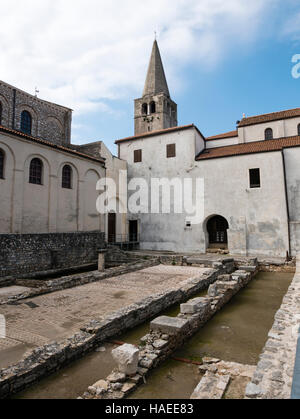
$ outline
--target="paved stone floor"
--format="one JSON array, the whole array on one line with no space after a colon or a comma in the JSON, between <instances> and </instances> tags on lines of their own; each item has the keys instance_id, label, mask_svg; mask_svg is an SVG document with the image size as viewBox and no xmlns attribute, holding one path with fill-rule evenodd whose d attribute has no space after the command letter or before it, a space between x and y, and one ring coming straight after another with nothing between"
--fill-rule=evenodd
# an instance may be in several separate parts
<instances>
[{"instance_id":1,"label":"paved stone floor","mask_svg":"<svg viewBox=\"0 0 300 419\"><path fill-rule=\"evenodd\" d=\"M177 288L181 282L189 278L198 277L208 269L203 268L167 266L161 265L146 269L78 287L49 294L22 301L19 305L5 305L0 307L0 314L5 315L7 330L7 339L0 339L0 368L6 367L16 362L24 356L26 352L50 342L63 339L75 333L90 320L105 317L107 314L141 300L148 296L168 289Z\"/></svg>"},{"instance_id":2,"label":"paved stone floor","mask_svg":"<svg viewBox=\"0 0 300 419\"><path fill-rule=\"evenodd\" d=\"M3 296L7 297L16 295L21 294L22 294L25 292L30 290L30 288L23 287L17 286L9 286L11 287L6 287L0 288L0 297Z\"/></svg>"}]
</instances>

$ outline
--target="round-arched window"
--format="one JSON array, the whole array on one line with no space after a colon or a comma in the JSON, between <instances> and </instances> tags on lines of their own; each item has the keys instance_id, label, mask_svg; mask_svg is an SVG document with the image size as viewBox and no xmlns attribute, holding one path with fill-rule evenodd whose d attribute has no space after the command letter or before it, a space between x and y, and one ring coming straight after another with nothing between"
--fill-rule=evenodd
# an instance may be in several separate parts
<instances>
[{"instance_id":1,"label":"round-arched window","mask_svg":"<svg viewBox=\"0 0 300 419\"><path fill-rule=\"evenodd\" d=\"M142 106L142 113L143 115L147 115L148 113L148 107L147 103L144 103Z\"/></svg>"},{"instance_id":2,"label":"round-arched window","mask_svg":"<svg viewBox=\"0 0 300 419\"><path fill-rule=\"evenodd\" d=\"M63 168L62 173L62 188L67 189L72 189L72 169L69 165L65 165Z\"/></svg>"},{"instance_id":3,"label":"round-arched window","mask_svg":"<svg viewBox=\"0 0 300 419\"><path fill-rule=\"evenodd\" d=\"M273 130L270 128L269 128L265 130L265 140L272 140L273 138Z\"/></svg>"},{"instance_id":4,"label":"round-arched window","mask_svg":"<svg viewBox=\"0 0 300 419\"><path fill-rule=\"evenodd\" d=\"M38 185L42 185L43 169L43 164L41 160L37 158L35 158L31 161L30 165L29 176L29 183Z\"/></svg>"},{"instance_id":5,"label":"round-arched window","mask_svg":"<svg viewBox=\"0 0 300 419\"><path fill-rule=\"evenodd\" d=\"M150 103L150 112L151 114L156 113L156 105L154 101Z\"/></svg>"},{"instance_id":6,"label":"round-arched window","mask_svg":"<svg viewBox=\"0 0 300 419\"><path fill-rule=\"evenodd\" d=\"M21 123L20 128L22 132L26 134L31 135L32 129L32 119L31 114L27 111L23 111L21 115Z\"/></svg>"}]
</instances>

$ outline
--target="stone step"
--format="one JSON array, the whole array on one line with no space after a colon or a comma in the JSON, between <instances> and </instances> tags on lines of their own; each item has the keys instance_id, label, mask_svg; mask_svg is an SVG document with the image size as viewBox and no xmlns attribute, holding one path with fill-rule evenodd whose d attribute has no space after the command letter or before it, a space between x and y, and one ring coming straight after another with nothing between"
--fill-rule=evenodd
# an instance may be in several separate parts
<instances>
[{"instance_id":1,"label":"stone step","mask_svg":"<svg viewBox=\"0 0 300 419\"><path fill-rule=\"evenodd\" d=\"M176 334L183 331L188 325L189 324L188 320L183 319L164 316L162 316L150 322L150 330L153 331L158 331L162 333L170 334L171 335Z\"/></svg>"},{"instance_id":2,"label":"stone step","mask_svg":"<svg viewBox=\"0 0 300 419\"><path fill-rule=\"evenodd\" d=\"M211 267L214 261L215 260L210 260L205 258L201 258L189 257L190 258L186 258L185 260L188 265L205 265L205 267Z\"/></svg>"},{"instance_id":3,"label":"stone step","mask_svg":"<svg viewBox=\"0 0 300 419\"><path fill-rule=\"evenodd\" d=\"M231 377L228 375L223 376L209 372L207 372L198 385L191 396L191 400L210 399L222 399L227 389L230 382Z\"/></svg>"}]
</instances>

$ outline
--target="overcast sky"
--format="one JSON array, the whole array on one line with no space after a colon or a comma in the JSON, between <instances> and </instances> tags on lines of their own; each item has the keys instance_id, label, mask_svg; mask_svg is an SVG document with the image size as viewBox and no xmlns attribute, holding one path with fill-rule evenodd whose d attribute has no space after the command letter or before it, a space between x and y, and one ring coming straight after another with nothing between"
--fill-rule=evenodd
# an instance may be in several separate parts
<instances>
[{"instance_id":1,"label":"overcast sky","mask_svg":"<svg viewBox=\"0 0 300 419\"><path fill-rule=\"evenodd\" d=\"M300 79L293 79L291 74L293 54L300 54L300 0L154 0L147 2L136 0L40 0L0 0L1 12L0 41L1 54L0 67L0 79L34 94L36 85L40 91L39 97L70 107L74 110L73 119L73 143L79 143L104 140L114 152L113 140L133 134L133 99L141 96L155 31L157 35L172 98L179 104L179 124L195 123L206 136L234 129L236 121L241 118L243 113L250 115L300 106Z\"/></svg>"}]
</instances>

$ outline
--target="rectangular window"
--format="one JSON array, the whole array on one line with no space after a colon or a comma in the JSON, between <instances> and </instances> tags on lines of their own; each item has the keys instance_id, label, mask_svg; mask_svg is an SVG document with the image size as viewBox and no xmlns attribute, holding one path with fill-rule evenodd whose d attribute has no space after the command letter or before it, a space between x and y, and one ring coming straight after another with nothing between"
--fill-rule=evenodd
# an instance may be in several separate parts
<instances>
[{"instance_id":1,"label":"rectangular window","mask_svg":"<svg viewBox=\"0 0 300 419\"><path fill-rule=\"evenodd\" d=\"M142 150L135 150L134 153L134 163L138 163L142 162Z\"/></svg>"},{"instance_id":2,"label":"rectangular window","mask_svg":"<svg viewBox=\"0 0 300 419\"><path fill-rule=\"evenodd\" d=\"M261 187L260 170L261 169L251 169L249 170L250 178L250 188L259 188Z\"/></svg>"},{"instance_id":3,"label":"rectangular window","mask_svg":"<svg viewBox=\"0 0 300 419\"><path fill-rule=\"evenodd\" d=\"M171 145L167 145L167 158L172 158L176 157L176 144L169 144Z\"/></svg>"}]
</instances>

